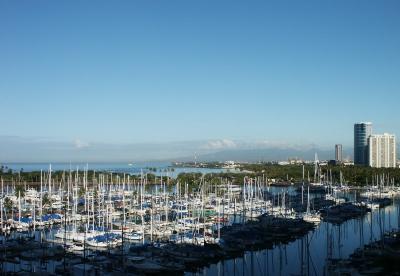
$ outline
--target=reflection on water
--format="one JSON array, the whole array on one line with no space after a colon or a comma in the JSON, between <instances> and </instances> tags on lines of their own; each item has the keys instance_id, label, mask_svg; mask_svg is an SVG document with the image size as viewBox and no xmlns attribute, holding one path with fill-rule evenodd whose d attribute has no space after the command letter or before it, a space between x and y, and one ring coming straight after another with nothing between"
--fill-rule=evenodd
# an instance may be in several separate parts
<instances>
[{"instance_id":1,"label":"reflection on water","mask_svg":"<svg viewBox=\"0 0 400 276\"><path fill-rule=\"evenodd\" d=\"M287 245L283 245L277 246L270 250L265 250L254 252L247 252L242 258L238 258L231 260L225 260L204 269L198 273L187 273L187 275L322 275L326 274L327 264L327 259L338 258L346 258L358 248L373 241L380 239L383 233L400 227L399 212L400 202L396 200L393 204L384 209L374 210L362 218L347 221L339 226L323 222L312 232L305 237Z\"/></svg>"}]
</instances>

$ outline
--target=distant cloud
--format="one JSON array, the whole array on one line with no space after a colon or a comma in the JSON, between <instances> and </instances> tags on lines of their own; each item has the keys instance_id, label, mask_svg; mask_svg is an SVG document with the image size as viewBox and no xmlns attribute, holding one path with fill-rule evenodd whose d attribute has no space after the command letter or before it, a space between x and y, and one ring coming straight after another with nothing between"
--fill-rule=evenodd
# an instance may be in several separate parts
<instances>
[{"instance_id":1,"label":"distant cloud","mask_svg":"<svg viewBox=\"0 0 400 276\"><path fill-rule=\"evenodd\" d=\"M86 148L90 146L89 143L79 140L81 139L76 139L74 142L74 144L75 148L79 149Z\"/></svg>"},{"instance_id":2,"label":"distant cloud","mask_svg":"<svg viewBox=\"0 0 400 276\"><path fill-rule=\"evenodd\" d=\"M181 141L154 143L150 142L146 143L108 143L92 141L88 142L78 138L74 140L62 140L52 137L32 137L4 136L0 135L0 162L94 162L130 162L156 160L172 160L176 161L185 160L193 160L195 155L202 156L221 153L222 152L236 152L245 159L246 151L253 151L257 153L257 158L266 160L268 154L265 150L274 149L285 150L285 156L300 156L299 152L309 150L313 153L317 151L321 148L316 145L310 144L294 144L283 141L272 141L264 139L254 140L215 139L209 140ZM216 155L209 159L216 160L219 155Z\"/></svg>"},{"instance_id":3,"label":"distant cloud","mask_svg":"<svg viewBox=\"0 0 400 276\"><path fill-rule=\"evenodd\" d=\"M318 147L318 145L308 143L298 144L290 143L283 141L279 141L261 140L257 140L259 141L251 142L247 143L248 148L269 148L290 149L307 150Z\"/></svg>"},{"instance_id":4,"label":"distant cloud","mask_svg":"<svg viewBox=\"0 0 400 276\"><path fill-rule=\"evenodd\" d=\"M234 141L227 139L223 139L219 140L215 140L207 142L207 143L204 147L205 149L212 150L231 149L235 148L238 146Z\"/></svg>"}]
</instances>

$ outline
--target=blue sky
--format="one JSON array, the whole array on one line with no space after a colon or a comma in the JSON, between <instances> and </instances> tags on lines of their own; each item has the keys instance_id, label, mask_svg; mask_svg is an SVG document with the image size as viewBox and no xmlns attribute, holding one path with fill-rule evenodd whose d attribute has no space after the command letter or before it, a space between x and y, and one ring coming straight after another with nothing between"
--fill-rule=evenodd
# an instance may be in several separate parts
<instances>
[{"instance_id":1,"label":"blue sky","mask_svg":"<svg viewBox=\"0 0 400 276\"><path fill-rule=\"evenodd\" d=\"M57 153L58 158L73 158L69 146L75 150L86 149L95 145L104 160L108 153L99 146L107 144L108 148L148 144L160 145L181 142L187 150L234 148L244 144L254 147L262 145L317 145L327 148L338 142L351 146L353 123L357 121L373 121L375 132L400 133L397 112L400 96L400 1L217 1L1 1L0 6L0 142L0 160L32 160L32 149L39 140L42 159L54 159L53 145L67 145L65 150ZM167 147L165 155L177 156L177 147ZM137 156L132 150L132 158L146 159L146 153ZM76 152L79 159L95 157ZM187 141L193 141L193 149L187 146Z\"/></svg>"}]
</instances>

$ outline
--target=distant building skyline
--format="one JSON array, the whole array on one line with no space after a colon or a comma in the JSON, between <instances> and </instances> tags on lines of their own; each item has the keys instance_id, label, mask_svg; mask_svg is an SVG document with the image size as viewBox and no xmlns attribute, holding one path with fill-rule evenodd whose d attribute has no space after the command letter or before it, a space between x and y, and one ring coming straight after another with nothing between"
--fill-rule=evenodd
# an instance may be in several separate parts
<instances>
[{"instance_id":1,"label":"distant building skyline","mask_svg":"<svg viewBox=\"0 0 400 276\"><path fill-rule=\"evenodd\" d=\"M354 164L357 165L368 165L368 139L372 134L372 123L370 122L360 122L354 124Z\"/></svg>"},{"instance_id":2,"label":"distant building skyline","mask_svg":"<svg viewBox=\"0 0 400 276\"><path fill-rule=\"evenodd\" d=\"M335 147L335 161L338 162L342 162L343 160L343 148L342 144L336 144Z\"/></svg>"}]
</instances>

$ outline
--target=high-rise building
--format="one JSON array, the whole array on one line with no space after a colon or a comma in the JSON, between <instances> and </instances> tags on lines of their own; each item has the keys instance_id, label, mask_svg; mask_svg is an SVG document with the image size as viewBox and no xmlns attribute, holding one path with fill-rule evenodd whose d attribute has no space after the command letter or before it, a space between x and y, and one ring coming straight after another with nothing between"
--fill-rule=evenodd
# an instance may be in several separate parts
<instances>
[{"instance_id":1,"label":"high-rise building","mask_svg":"<svg viewBox=\"0 0 400 276\"><path fill-rule=\"evenodd\" d=\"M342 155L343 157L342 150L342 145L340 144L336 144L335 147L335 161L340 163L341 162L343 161Z\"/></svg>"},{"instance_id":2,"label":"high-rise building","mask_svg":"<svg viewBox=\"0 0 400 276\"><path fill-rule=\"evenodd\" d=\"M359 165L368 165L368 139L372 134L372 123L370 122L360 122L362 123L358 123L354 124L354 164Z\"/></svg>"},{"instance_id":3,"label":"high-rise building","mask_svg":"<svg viewBox=\"0 0 400 276\"><path fill-rule=\"evenodd\" d=\"M387 168L392 167L396 167L396 142L395 135L388 134L387 132L382 135L371 135L368 140L369 156L369 166L379 168L383 167Z\"/></svg>"}]
</instances>

